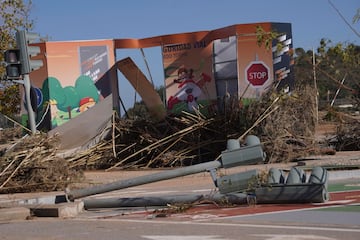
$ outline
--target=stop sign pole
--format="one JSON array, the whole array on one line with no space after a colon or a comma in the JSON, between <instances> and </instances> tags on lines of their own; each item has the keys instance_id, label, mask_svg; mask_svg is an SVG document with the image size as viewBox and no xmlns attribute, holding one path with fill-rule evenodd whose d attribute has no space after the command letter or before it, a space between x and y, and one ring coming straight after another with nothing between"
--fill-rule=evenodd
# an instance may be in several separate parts
<instances>
[{"instance_id":1,"label":"stop sign pole","mask_svg":"<svg viewBox=\"0 0 360 240\"><path fill-rule=\"evenodd\" d=\"M262 87L266 82L269 78L270 70L266 64L264 62L260 61L253 61L246 67L245 72L245 79L254 87Z\"/></svg>"}]
</instances>

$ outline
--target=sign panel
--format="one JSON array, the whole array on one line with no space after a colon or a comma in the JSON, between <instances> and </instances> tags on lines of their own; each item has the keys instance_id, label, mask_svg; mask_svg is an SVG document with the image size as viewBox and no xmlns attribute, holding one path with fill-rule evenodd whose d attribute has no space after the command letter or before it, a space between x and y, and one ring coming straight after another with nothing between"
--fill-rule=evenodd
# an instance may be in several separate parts
<instances>
[{"instance_id":1,"label":"sign panel","mask_svg":"<svg viewBox=\"0 0 360 240\"><path fill-rule=\"evenodd\" d=\"M77 116L102 100L113 92L114 85L117 81L117 76L110 71L111 66L115 64L114 45L113 40L96 40L92 41L47 42L38 44L41 50L43 57L44 67L30 73L30 78L33 86L42 92L37 94L43 96L43 103L38 109L37 115L40 126L49 130L61 125L71 119ZM23 106L22 116L27 117L26 110ZM47 121L49 118L50 124L45 124L39 121ZM48 118L44 118L43 115L49 113ZM23 118L23 123L27 120Z\"/></svg>"},{"instance_id":2,"label":"sign panel","mask_svg":"<svg viewBox=\"0 0 360 240\"><path fill-rule=\"evenodd\" d=\"M249 28L246 33L240 34L237 35L237 46L238 72L238 95L243 99L251 99L259 97L270 88L273 83L273 68L272 49L267 49L264 44L259 45L256 34L256 28L261 27L266 32L271 32L271 23L260 23L258 24L254 24L248 25Z\"/></svg>"},{"instance_id":3,"label":"sign panel","mask_svg":"<svg viewBox=\"0 0 360 240\"><path fill-rule=\"evenodd\" d=\"M180 44L164 46L162 50L165 79L167 102L167 110L174 113L179 113L182 111L200 111L205 114L211 113L216 105L216 89L214 79L212 73L212 42L209 44L204 41L200 42L192 42Z\"/></svg>"},{"instance_id":4,"label":"sign panel","mask_svg":"<svg viewBox=\"0 0 360 240\"><path fill-rule=\"evenodd\" d=\"M246 67L245 72L245 79L254 87L260 87L264 85L269 78L269 76L270 70L266 64L261 61L253 61Z\"/></svg>"}]
</instances>

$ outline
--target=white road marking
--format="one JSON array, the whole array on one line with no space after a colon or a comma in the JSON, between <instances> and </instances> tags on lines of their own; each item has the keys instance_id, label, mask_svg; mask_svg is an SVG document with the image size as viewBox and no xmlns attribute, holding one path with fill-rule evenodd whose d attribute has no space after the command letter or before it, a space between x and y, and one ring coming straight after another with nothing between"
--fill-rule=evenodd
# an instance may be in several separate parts
<instances>
[{"instance_id":1,"label":"white road marking","mask_svg":"<svg viewBox=\"0 0 360 240\"><path fill-rule=\"evenodd\" d=\"M214 235L191 235L187 236L181 235L147 235L143 236L140 236L147 239L160 240L229 240L228 238L224 238L220 236Z\"/></svg>"},{"instance_id":2,"label":"white road marking","mask_svg":"<svg viewBox=\"0 0 360 240\"><path fill-rule=\"evenodd\" d=\"M350 228L323 227L315 227L299 226L293 225L289 226L281 225L271 225L263 224L265 225L257 224L245 224L213 222L209 222L187 221L169 221L149 220L145 220L123 219L101 219L101 221L118 222L146 223L155 224L164 224L187 225L211 226L237 227L254 228L282 229L302 230L325 231L330 232L328 231L335 232L351 232L360 233L360 229ZM99 219L90 219L78 218L73 220L86 221L86 220L90 221L99 221Z\"/></svg>"},{"instance_id":3,"label":"white road marking","mask_svg":"<svg viewBox=\"0 0 360 240\"><path fill-rule=\"evenodd\" d=\"M251 234L251 236L261 237L265 237L262 239L267 240L335 240L337 239L322 236L316 235L299 235L275 234Z\"/></svg>"}]
</instances>

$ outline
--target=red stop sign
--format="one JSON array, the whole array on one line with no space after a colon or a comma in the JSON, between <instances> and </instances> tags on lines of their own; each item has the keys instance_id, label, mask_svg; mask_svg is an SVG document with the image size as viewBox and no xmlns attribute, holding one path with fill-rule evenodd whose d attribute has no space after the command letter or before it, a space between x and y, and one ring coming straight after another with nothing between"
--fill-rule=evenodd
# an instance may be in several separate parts
<instances>
[{"instance_id":1,"label":"red stop sign","mask_svg":"<svg viewBox=\"0 0 360 240\"><path fill-rule=\"evenodd\" d=\"M269 69L264 62L260 61L253 61L246 67L245 72L245 77L248 82L253 85L253 86L258 87L262 86L269 78Z\"/></svg>"}]
</instances>

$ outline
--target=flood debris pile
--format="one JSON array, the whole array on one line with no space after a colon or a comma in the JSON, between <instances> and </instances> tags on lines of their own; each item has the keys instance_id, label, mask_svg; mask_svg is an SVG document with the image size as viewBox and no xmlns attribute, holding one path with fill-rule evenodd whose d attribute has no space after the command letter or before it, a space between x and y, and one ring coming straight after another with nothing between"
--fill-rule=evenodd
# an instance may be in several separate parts
<instances>
[{"instance_id":1,"label":"flood debris pile","mask_svg":"<svg viewBox=\"0 0 360 240\"><path fill-rule=\"evenodd\" d=\"M223 111L217 112L210 116L205 116L199 112L189 113L185 112L181 115L168 115L164 121L154 122L147 118L134 120L114 117L109 130L109 137L91 147L64 158L59 157L56 137L50 138L44 134L38 134L19 139L14 147L2 154L0 158L0 192L22 192L63 190L68 184L81 181L82 171L92 169L112 170L118 169L172 168L192 165L220 159L222 151L226 149L228 139L238 139L242 145L246 136L250 134L258 136L267 156L266 163L283 162L289 162L297 158L320 152L314 137L316 120L315 92L310 87L287 94L282 94L270 92L261 98L244 105L236 98L226 98L223 102ZM353 134L359 130L352 129Z\"/></svg>"},{"instance_id":2,"label":"flood debris pile","mask_svg":"<svg viewBox=\"0 0 360 240\"><path fill-rule=\"evenodd\" d=\"M109 170L115 169L144 168L153 168L186 166L214 160L220 157L221 152L226 149L226 143L228 139L238 139L241 143L247 134L258 135L264 146L265 151L268 156L267 162L288 162L299 156L305 156L316 151L314 136L316 118L315 93L310 88L303 91L286 94L270 93L247 105L243 105L236 99L229 98L224 100L224 112L205 117L200 112L184 113L180 116L168 116L165 121L155 123L145 119L140 120L116 119L112 127L112 138L86 151L68 159L71 164L88 168L99 168Z\"/></svg>"},{"instance_id":3,"label":"flood debris pile","mask_svg":"<svg viewBox=\"0 0 360 240\"><path fill-rule=\"evenodd\" d=\"M207 118L200 115L186 113L182 116L168 116L165 121L155 123L145 119L139 120L132 120L116 119L112 127L113 134L111 138L93 147L87 151L68 159L68 161L74 165L89 168L105 169L109 170L113 169L146 168L164 168L182 166L186 166L212 160L216 158L226 145L226 138L221 126L221 120L215 117Z\"/></svg>"},{"instance_id":4,"label":"flood debris pile","mask_svg":"<svg viewBox=\"0 0 360 240\"><path fill-rule=\"evenodd\" d=\"M335 135L327 138L326 141L328 145L333 147L336 151L359 151L360 149L360 118L350 117L352 116L347 115L345 116L343 115L340 120L335 132Z\"/></svg>"},{"instance_id":5,"label":"flood debris pile","mask_svg":"<svg viewBox=\"0 0 360 240\"><path fill-rule=\"evenodd\" d=\"M66 160L56 156L56 138L49 138L44 134L36 134L36 135L25 137L20 139L14 144L8 147L6 152L0 157L0 193L30 192L49 191L63 190L70 182L78 181L82 177L82 173L70 167Z\"/></svg>"},{"instance_id":6,"label":"flood debris pile","mask_svg":"<svg viewBox=\"0 0 360 240\"><path fill-rule=\"evenodd\" d=\"M255 135L259 136L264 145L264 151L268 154L268 163L283 162L288 162L297 158L307 156L312 154L321 152L315 141L315 130L317 114L316 97L316 93L313 88L308 87L301 90L295 91L291 95L273 96L271 95L264 98L258 103L254 103L254 108L250 110L255 117L259 111L264 111L257 109L266 107L271 98L273 103L276 100L275 104L277 109L274 111L263 121L259 125L254 131Z\"/></svg>"},{"instance_id":7,"label":"flood debris pile","mask_svg":"<svg viewBox=\"0 0 360 240\"><path fill-rule=\"evenodd\" d=\"M11 144L17 142L19 138L20 138L24 135L23 134L22 128L18 127L13 127L15 128L6 128L1 130L0 133L0 144Z\"/></svg>"}]
</instances>

